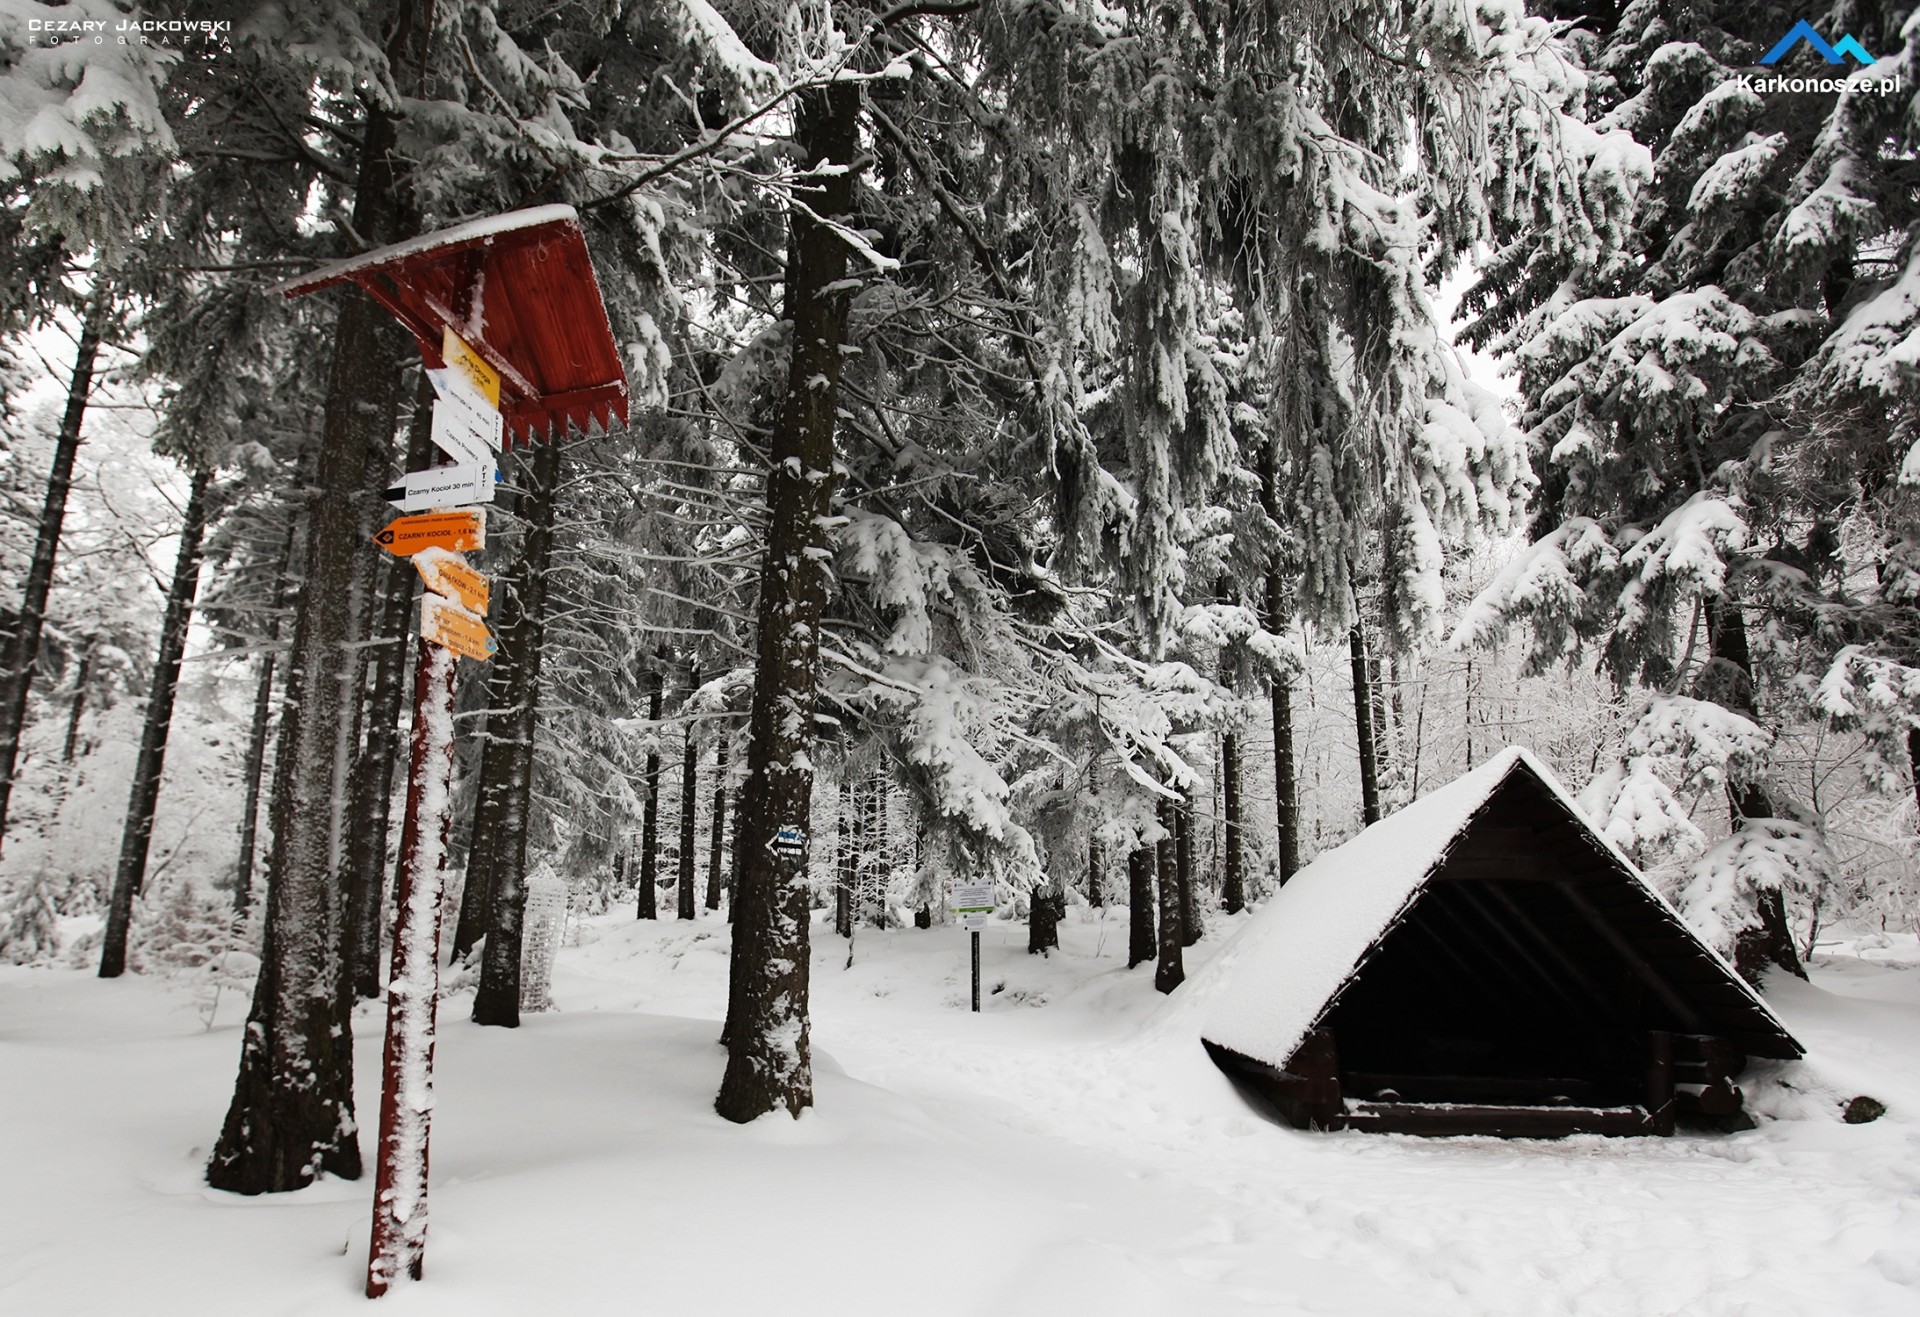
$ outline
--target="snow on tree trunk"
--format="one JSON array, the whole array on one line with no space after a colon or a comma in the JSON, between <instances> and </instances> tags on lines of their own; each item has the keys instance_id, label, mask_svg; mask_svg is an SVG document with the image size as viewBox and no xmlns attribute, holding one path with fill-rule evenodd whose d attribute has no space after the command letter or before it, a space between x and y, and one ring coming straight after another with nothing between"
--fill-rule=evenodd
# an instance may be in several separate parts
<instances>
[{"instance_id":1,"label":"snow on tree trunk","mask_svg":"<svg viewBox=\"0 0 1920 1317\"><path fill-rule=\"evenodd\" d=\"M83 650L74 681L74 695L69 707L68 724L63 743L62 762L70 765L75 757L81 723L87 705L88 687L95 658L95 645L90 642Z\"/></svg>"},{"instance_id":2,"label":"snow on tree trunk","mask_svg":"<svg viewBox=\"0 0 1920 1317\"><path fill-rule=\"evenodd\" d=\"M1184 789L1176 808L1175 865L1180 903L1181 943L1183 947L1195 945L1200 939L1203 929L1196 889L1194 855L1194 818L1192 792Z\"/></svg>"},{"instance_id":3,"label":"snow on tree trunk","mask_svg":"<svg viewBox=\"0 0 1920 1317\"><path fill-rule=\"evenodd\" d=\"M849 938L853 936L853 908L857 874L855 824L856 813L854 784L844 774L839 789L837 874L834 892L834 928L837 936Z\"/></svg>"},{"instance_id":4,"label":"snow on tree trunk","mask_svg":"<svg viewBox=\"0 0 1920 1317\"><path fill-rule=\"evenodd\" d=\"M1377 743L1373 721L1373 700L1367 651L1361 622L1356 618L1349 631L1350 662L1362 798L1363 823L1370 826L1381 818L1378 779Z\"/></svg>"},{"instance_id":5,"label":"snow on tree trunk","mask_svg":"<svg viewBox=\"0 0 1920 1317\"><path fill-rule=\"evenodd\" d=\"M4 842L11 792L44 625L75 461L99 350L113 306L112 295L104 289L96 291L84 318L47 482L32 558L0 670L0 846Z\"/></svg>"},{"instance_id":6,"label":"snow on tree trunk","mask_svg":"<svg viewBox=\"0 0 1920 1317\"><path fill-rule=\"evenodd\" d=\"M264 780L278 644L281 632L281 614L289 603L288 570L300 522L297 518L290 521L274 574L276 583L275 606L269 619L259 662L245 764L239 848L235 869L234 911L237 916L245 916L251 907L261 789Z\"/></svg>"},{"instance_id":7,"label":"snow on tree trunk","mask_svg":"<svg viewBox=\"0 0 1920 1317\"><path fill-rule=\"evenodd\" d=\"M679 806L679 843L677 885L677 919L690 920L696 918L697 784L697 749L690 722L684 738ZM689 691L698 690L697 671L689 675Z\"/></svg>"},{"instance_id":8,"label":"snow on tree trunk","mask_svg":"<svg viewBox=\"0 0 1920 1317\"><path fill-rule=\"evenodd\" d=\"M472 1018L479 1025L518 1026L528 824L532 801L533 763L548 584L561 460L560 439L535 443L525 461L527 493L522 506L527 529L509 586L519 603L511 641L516 658L505 744L510 756L504 781L503 808L495 831L489 915Z\"/></svg>"},{"instance_id":9,"label":"snow on tree trunk","mask_svg":"<svg viewBox=\"0 0 1920 1317\"><path fill-rule=\"evenodd\" d=\"M784 399L769 442L767 547L758 600L758 647L740 840L741 858L726 1032L730 1057L715 1108L724 1118L743 1123L782 1106L795 1116L812 1104L809 1028L809 895L805 845L792 860L777 857L772 845L780 829L798 829L804 839L811 812L819 626L826 595L826 524L834 481L834 431L852 288L846 240L829 225L851 220L861 90L853 84L839 83L800 94L795 109L795 138L805 155L805 171L791 213L785 312L791 327L791 359Z\"/></svg>"},{"instance_id":10,"label":"snow on tree trunk","mask_svg":"<svg viewBox=\"0 0 1920 1317\"><path fill-rule=\"evenodd\" d=\"M1157 949L1154 882L1156 866L1156 850L1151 844L1143 844L1131 850L1128 859L1129 897L1129 969L1155 958Z\"/></svg>"},{"instance_id":11,"label":"snow on tree trunk","mask_svg":"<svg viewBox=\"0 0 1920 1317\"><path fill-rule=\"evenodd\" d=\"M1222 908L1229 914L1237 913L1246 906L1242 828L1243 808L1238 734L1230 729L1222 736L1222 789L1224 849L1221 900Z\"/></svg>"},{"instance_id":12,"label":"snow on tree trunk","mask_svg":"<svg viewBox=\"0 0 1920 1317\"><path fill-rule=\"evenodd\" d=\"M637 916L643 919L657 919L658 887L657 883L658 817L661 759L656 745L648 751L645 769L643 819L639 865ZM649 699L649 718L657 734L663 711L663 679L658 670L648 673Z\"/></svg>"},{"instance_id":13,"label":"snow on tree trunk","mask_svg":"<svg viewBox=\"0 0 1920 1317\"><path fill-rule=\"evenodd\" d=\"M1104 905L1103 887L1105 858L1103 845L1097 833L1090 833L1087 845L1087 899L1090 906L1097 909Z\"/></svg>"},{"instance_id":14,"label":"snow on tree trunk","mask_svg":"<svg viewBox=\"0 0 1920 1317\"><path fill-rule=\"evenodd\" d=\"M389 558L382 562L373 633L373 676L366 699L363 746L355 768L348 851L347 921L348 990L365 999L379 994L379 964L393 780L400 742L399 724L405 695L404 677L410 639L408 622L416 573L404 560ZM424 470L435 455L430 438L433 387L423 375L416 393L404 466L407 471Z\"/></svg>"},{"instance_id":15,"label":"snow on tree trunk","mask_svg":"<svg viewBox=\"0 0 1920 1317\"><path fill-rule=\"evenodd\" d=\"M537 1013L552 1009L551 982L552 969L560 946L568 913L570 893L566 881L558 876L549 865L543 864L526 882L527 889L522 954L520 1009L524 1013Z\"/></svg>"},{"instance_id":16,"label":"snow on tree trunk","mask_svg":"<svg viewBox=\"0 0 1920 1317\"><path fill-rule=\"evenodd\" d=\"M727 812L727 778L729 737L723 728L716 740L715 784L713 798L705 906L709 910L719 910L723 891L723 850L724 828Z\"/></svg>"},{"instance_id":17,"label":"snow on tree trunk","mask_svg":"<svg viewBox=\"0 0 1920 1317\"><path fill-rule=\"evenodd\" d=\"M402 1275L420 1279L428 1221L427 1189L439 973L439 943L443 880L450 826L456 655L436 644L419 645L407 810L404 822L383 1061L383 1079L372 1234L366 1295L378 1298Z\"/></svg>"},{"instance_id":18,"label":"snow on tree trunk","mask_svg":"<svg viewBox=\"0 0 1920 1317\"><path fill-rule=\"evenodd\" d=\"M1184 981L1183 950L1183 927L1176 853L1177 806L1171 797L1161 797L1159 804L1159 819L1162 835L1155 848L1155 866L1158 882L1158 950L1154 987L1160 993L1170 993Z\"/></svg>"},{"instance_id":19,"label":"snow on tree trunk","mask_svg":"<svg viewBox=\"0 0 1920 1317\"><path fill-rule=\"evenodd\" d=\"M198 588L211 473L195 471L183 517L174 572L169 589L129 799L116 875L103 937L99 977L112 979L124 973L134 897L144 888L149 851L183 654Z\"/></svg>"}]
</instances>

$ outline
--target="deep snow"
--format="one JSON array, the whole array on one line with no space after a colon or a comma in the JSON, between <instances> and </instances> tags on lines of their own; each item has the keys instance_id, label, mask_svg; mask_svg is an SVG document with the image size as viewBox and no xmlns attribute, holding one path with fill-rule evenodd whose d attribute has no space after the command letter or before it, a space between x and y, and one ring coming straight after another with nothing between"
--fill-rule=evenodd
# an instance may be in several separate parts
<instances>
[{"instance_id":1,"label":"deep snow","mask_svg":"<svg viewBox=\"0 0 1920 1317\"><path fill-rule=\"evenodd\" d=\"M514 1031L476 1029L460 996L442 1007L426 1282L401 1285L379 1304L406 1313L1150 1314L1912 1314L1920 1308L1920 952L1914 939L1817 958L1814 985L1780 985L1772 999L1812 1055L1755 1087L1754 1105L1783 1115L1739 1136L1513 1142L1293 1133L1250 1112L1195 1042L1198 1002L1152 994L1150 967L1124 971L1125 915L1080 909L1062 927L1066 950L1048 960L1024 955L1025 929L996 921L986 933L986 1012L967 1013L965 937L955 930L859 932L850 969L845 942L817 928L814 969L816 1109L796 1124L781 1116L734 1128L710 1113L725 1057L713 1043L724 996L727 926L717 918L641 925L620 913L573 926L554 973L556 1010ZM160 980L0 968L0 1116L8 1189L0 1201L0 1313L362 1313L371 1182L326 1182L294 1196L246 1200L208 1191L199 1172L229 1094L245 1003L229 996L210 1032L189 989ZM364 1009L356 1024L360 1118L377 1112L379 1016ZM1863 1091L1893 1108L1872 1125L1840 1124L1837 1101ZM1217 951L1234 922L1218 918L1189 963Z\"/></svg>"}]
</instances>

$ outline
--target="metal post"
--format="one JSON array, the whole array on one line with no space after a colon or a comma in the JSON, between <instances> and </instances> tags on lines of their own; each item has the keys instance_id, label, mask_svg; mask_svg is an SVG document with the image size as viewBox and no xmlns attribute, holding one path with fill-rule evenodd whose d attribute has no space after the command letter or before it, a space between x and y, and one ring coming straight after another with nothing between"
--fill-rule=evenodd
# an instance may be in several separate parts
<instances>
[{"instance_id":1,"label":"metal post","mask_svg":"<svg viewBox=\"0 0 1920 1317\"><path fill-rule=\"evenodd\" d=\"M977 929L970 932L971 948L971 1009L973 1013L979 1013L981 1008L981 935Z\"/></svg>"},{"instance_id":2,"label":"metal post","mask_svg":"<svg viewBox=\"0 0 1920 1317\"><path fill-rule=\"evenodd\" d=\"M432 1069L439 972L438 956L442 879L449 835L456 655L423 637L419 649L405 818L402 832L384 1055L373 1222L366 1292L369 1299L381 1296L402 1273L416 1280L421 1276L427 1221L428 1138L432 1107Z\"/></svg>"}]
</instances>

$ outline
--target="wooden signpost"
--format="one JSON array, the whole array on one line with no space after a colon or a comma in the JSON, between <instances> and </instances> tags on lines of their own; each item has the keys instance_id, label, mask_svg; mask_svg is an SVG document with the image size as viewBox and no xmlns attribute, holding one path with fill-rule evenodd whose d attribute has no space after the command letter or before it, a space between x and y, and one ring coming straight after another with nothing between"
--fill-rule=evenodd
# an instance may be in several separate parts
<instances>
[{"instance_id":1,"label":"wooden signpost","mask_svg":"<svg viewBox=\"0 0 1920 1317\"><path fill-rule=\"evenodd\" d=\"M281 286L288 297L353 282L413 332L436 393L430 436L453 464L408 474L387 496L407 512L373 536L380 549L412 560L422 578L421 631L388 1007L367 1296L379 1297L400 1277L421 1278L424 1261L442 879L450 827L456 657L486 662L497 647L484 622L490 591L487 579L459 555L485 546L485 503L490 501L502 442L534 441L596 422L609 426L627 416L627 384L575 212L567 206L548 206L484 219L351 258Z\"/></svg>"}]
</instances>

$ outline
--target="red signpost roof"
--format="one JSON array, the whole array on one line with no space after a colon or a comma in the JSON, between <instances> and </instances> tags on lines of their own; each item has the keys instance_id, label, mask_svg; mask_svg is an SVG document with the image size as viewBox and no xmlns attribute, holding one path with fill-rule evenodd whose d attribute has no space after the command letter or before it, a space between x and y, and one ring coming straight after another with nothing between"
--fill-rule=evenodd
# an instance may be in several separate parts
<instances>
[{"instance_id":1,"label":"red signpost roof","mask_svg":"<svg viewBox=\"0 0 1920 1317\"><path fill-rule=\"evenodd\" d=\"M585 430L591 421L606 426L628 417L628 386L576 212L567 205L551 205L503 214L459 225L334 263L280 286L290 298L348 282L359 285L413 333L428 367L441 367L443 330L451 328L502 376L501 402L509 443L563 434L569 423Z\"/></svg>"}]
</instances>

